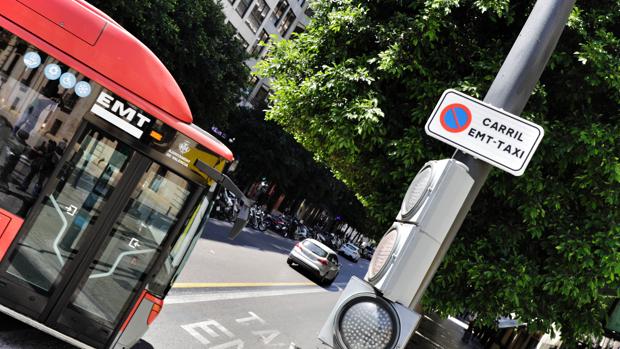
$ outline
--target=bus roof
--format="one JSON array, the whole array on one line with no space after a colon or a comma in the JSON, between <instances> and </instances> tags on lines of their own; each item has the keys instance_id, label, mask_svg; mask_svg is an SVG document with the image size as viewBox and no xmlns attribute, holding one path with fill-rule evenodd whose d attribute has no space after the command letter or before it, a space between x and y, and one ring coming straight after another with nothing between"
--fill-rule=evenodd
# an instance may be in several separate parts
<instances>
[{"instance_id":1,"label":"bus roof","mask_svg":"<svg viewBox=\"0 0 620 349\"><path fill-rule=\"evenodd\" d=\"M207 148L228 160L233 160L232 152L223 144L212 137L207 137L201 132L196 132L190 108L179 86L168 70L153 52L104 13L82 0L0 0L0 24L4 27L67 63L84 74L97 80L100 84L176 129L191 137Z\"/></svg>"}]
</instances>

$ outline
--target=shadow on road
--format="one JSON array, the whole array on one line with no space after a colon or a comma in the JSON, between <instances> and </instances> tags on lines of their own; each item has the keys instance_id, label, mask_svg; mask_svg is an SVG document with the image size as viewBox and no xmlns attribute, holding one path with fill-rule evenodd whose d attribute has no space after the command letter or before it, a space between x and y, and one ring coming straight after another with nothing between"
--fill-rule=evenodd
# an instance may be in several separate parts
<instances>
[{"instance_id":1,"label":"shadow on road","mask_svg":"<svg viewBox=\"0 0 620 349\"><path fill-rule=\"evenodd\" d=\"M278 253L284 255L289 253L297 241L285 238L269 231L262 232L249 228L245 228L241 234L234 240L228 239L228 234L232 227L232 223L211 219L207 224L201 238L237 246L265 251Z\"/></svg>"},{"instance_id":2,"label":"shadow on road","mask_svg":"<svg viewBox=\"0 0 620 349\"><path fill-rule=\"evenodd\" d=\"M154 346L148 342L142 339L139 342L134 345L131 349L154 349Z\"/></svg>"}]
</instances>

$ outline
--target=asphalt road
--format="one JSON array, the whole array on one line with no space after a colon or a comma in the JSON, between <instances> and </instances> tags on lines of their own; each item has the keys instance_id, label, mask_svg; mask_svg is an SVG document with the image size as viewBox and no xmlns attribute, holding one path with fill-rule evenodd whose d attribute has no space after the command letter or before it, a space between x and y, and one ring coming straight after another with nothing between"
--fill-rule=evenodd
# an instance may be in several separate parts
<instances>
[{"instance_id":1,"label":"asphalt road","mask_svg":"<svg viewBox=\"0 0 620 349\"><path fill-rule=\"evenodd\" d=\"M234 241L228 240L226 235L231 226L226 223L215 221L210 224L166 301L164 310L144 340L154 348L182 347L187 348L322 348L317 339L318 332L338 299L341 290L354 274L362 279L368 267L368 261L364 260L354 263L340 257L341 271L333 285L327 288L319 287L309 274L285 264L288 254L296 242L269 232L264 233L248 229Z\"/></svg>"},{"instance_id":2,"label":"asphalt road","mask_svg":"<svg viewBox=\"0 0 620 349\"><path fill-rule=\"evenodd\" d=\"M165 301L163 310L147 334L135 349L169 348L246 349L280 348L289 349L325 349L316 337L349 279L353 276L363 277L368 267L368 261L364 260L354 263L340 257L342 267L339 275L331 287L318 287L312 277L286 264L287 255L296 242L269 232L262 233L247 228L234 242L227 239L230 224L213 220L208 226L181 275ZM406 349L481 348L475 344L465 345L460 340L463 333L463 324L426 316ZM70 346L10 318L0 315L0 348L69 348Z\"/></svg>"},{"instance_id":3,"label":"asphalt road","mask_svg":"<svg viewBox=\"0 0 620 349\"><path fill-rule=\"evenodd\" d=\"M287 255L296 242L270 232L263 232L247 229L233 242L227 236L231 224L213 220L208 226L181 275L165 301L164 309L141 343L139 348L209 348L213 349L236 348L322 348L316 337L321 327L339 296L340 291L354 274L363 278L369 263L365 260L354 263L341 257L341 272L331 287L319 287L310 275L286 264ZM0 317L0 348L68 348L66 344L9 318Z\"/></svg>"}]
</instances>

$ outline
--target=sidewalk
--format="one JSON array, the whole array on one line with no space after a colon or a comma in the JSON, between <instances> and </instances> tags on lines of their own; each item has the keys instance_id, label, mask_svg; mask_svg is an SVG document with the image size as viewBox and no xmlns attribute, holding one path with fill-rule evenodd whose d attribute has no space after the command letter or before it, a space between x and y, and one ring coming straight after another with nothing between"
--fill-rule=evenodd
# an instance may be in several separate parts
<instances>
[{"instance_id":1,"label":"sidewalk","mask_svg":"<svg viewBox=\"0 0 620 349\"><path fill-rule=\"evenodd\" d=\"M433 314L429 316L424 316L421 323L413 337L405 349L482 349L482 347L477 341L474 337L468 344L463 343L461 339L464 333L465 329L455 322L449 320L441 319Z\"/></svg>"}]
</instances>

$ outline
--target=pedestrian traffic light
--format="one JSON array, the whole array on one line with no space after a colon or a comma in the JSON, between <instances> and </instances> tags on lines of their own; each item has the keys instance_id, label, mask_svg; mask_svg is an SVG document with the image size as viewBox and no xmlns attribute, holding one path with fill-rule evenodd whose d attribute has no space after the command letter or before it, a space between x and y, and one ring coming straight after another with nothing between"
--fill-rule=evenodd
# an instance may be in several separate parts
<instances>
[{"instance_id":1,"label":"pedestrian traffic light","mask_svg":"<svg viewBox=\"0 0 620 349\"><path fill-rule=\"evenodd\" d=\"M427 162L418 173L408 188L396 219L376 248L364 281L354 278L350 281L320 333L319 337L325 344L338 349L391 349L404 348L420 320L420 315L411 310L419 300L451 242L448 233L474 183L465 165L452 159Z\"/></svg>"},{"instance_id":2,"label":"pedestrian traffic light","mask_svg":"<svg viewBox=\"0 0 620 349\"><path fill-rule=\"evenodd\" d=\"M373 256L365 279L381 292L385 298L409 307L414 305L414 300L419 300L423 292L433 275L433 266L441 261L443 253L451 242L446 240L449 231L474 182L464 164L452 159L427 162L411 182L395 221L379 243Z\"/></svg>"}]
</instances>

